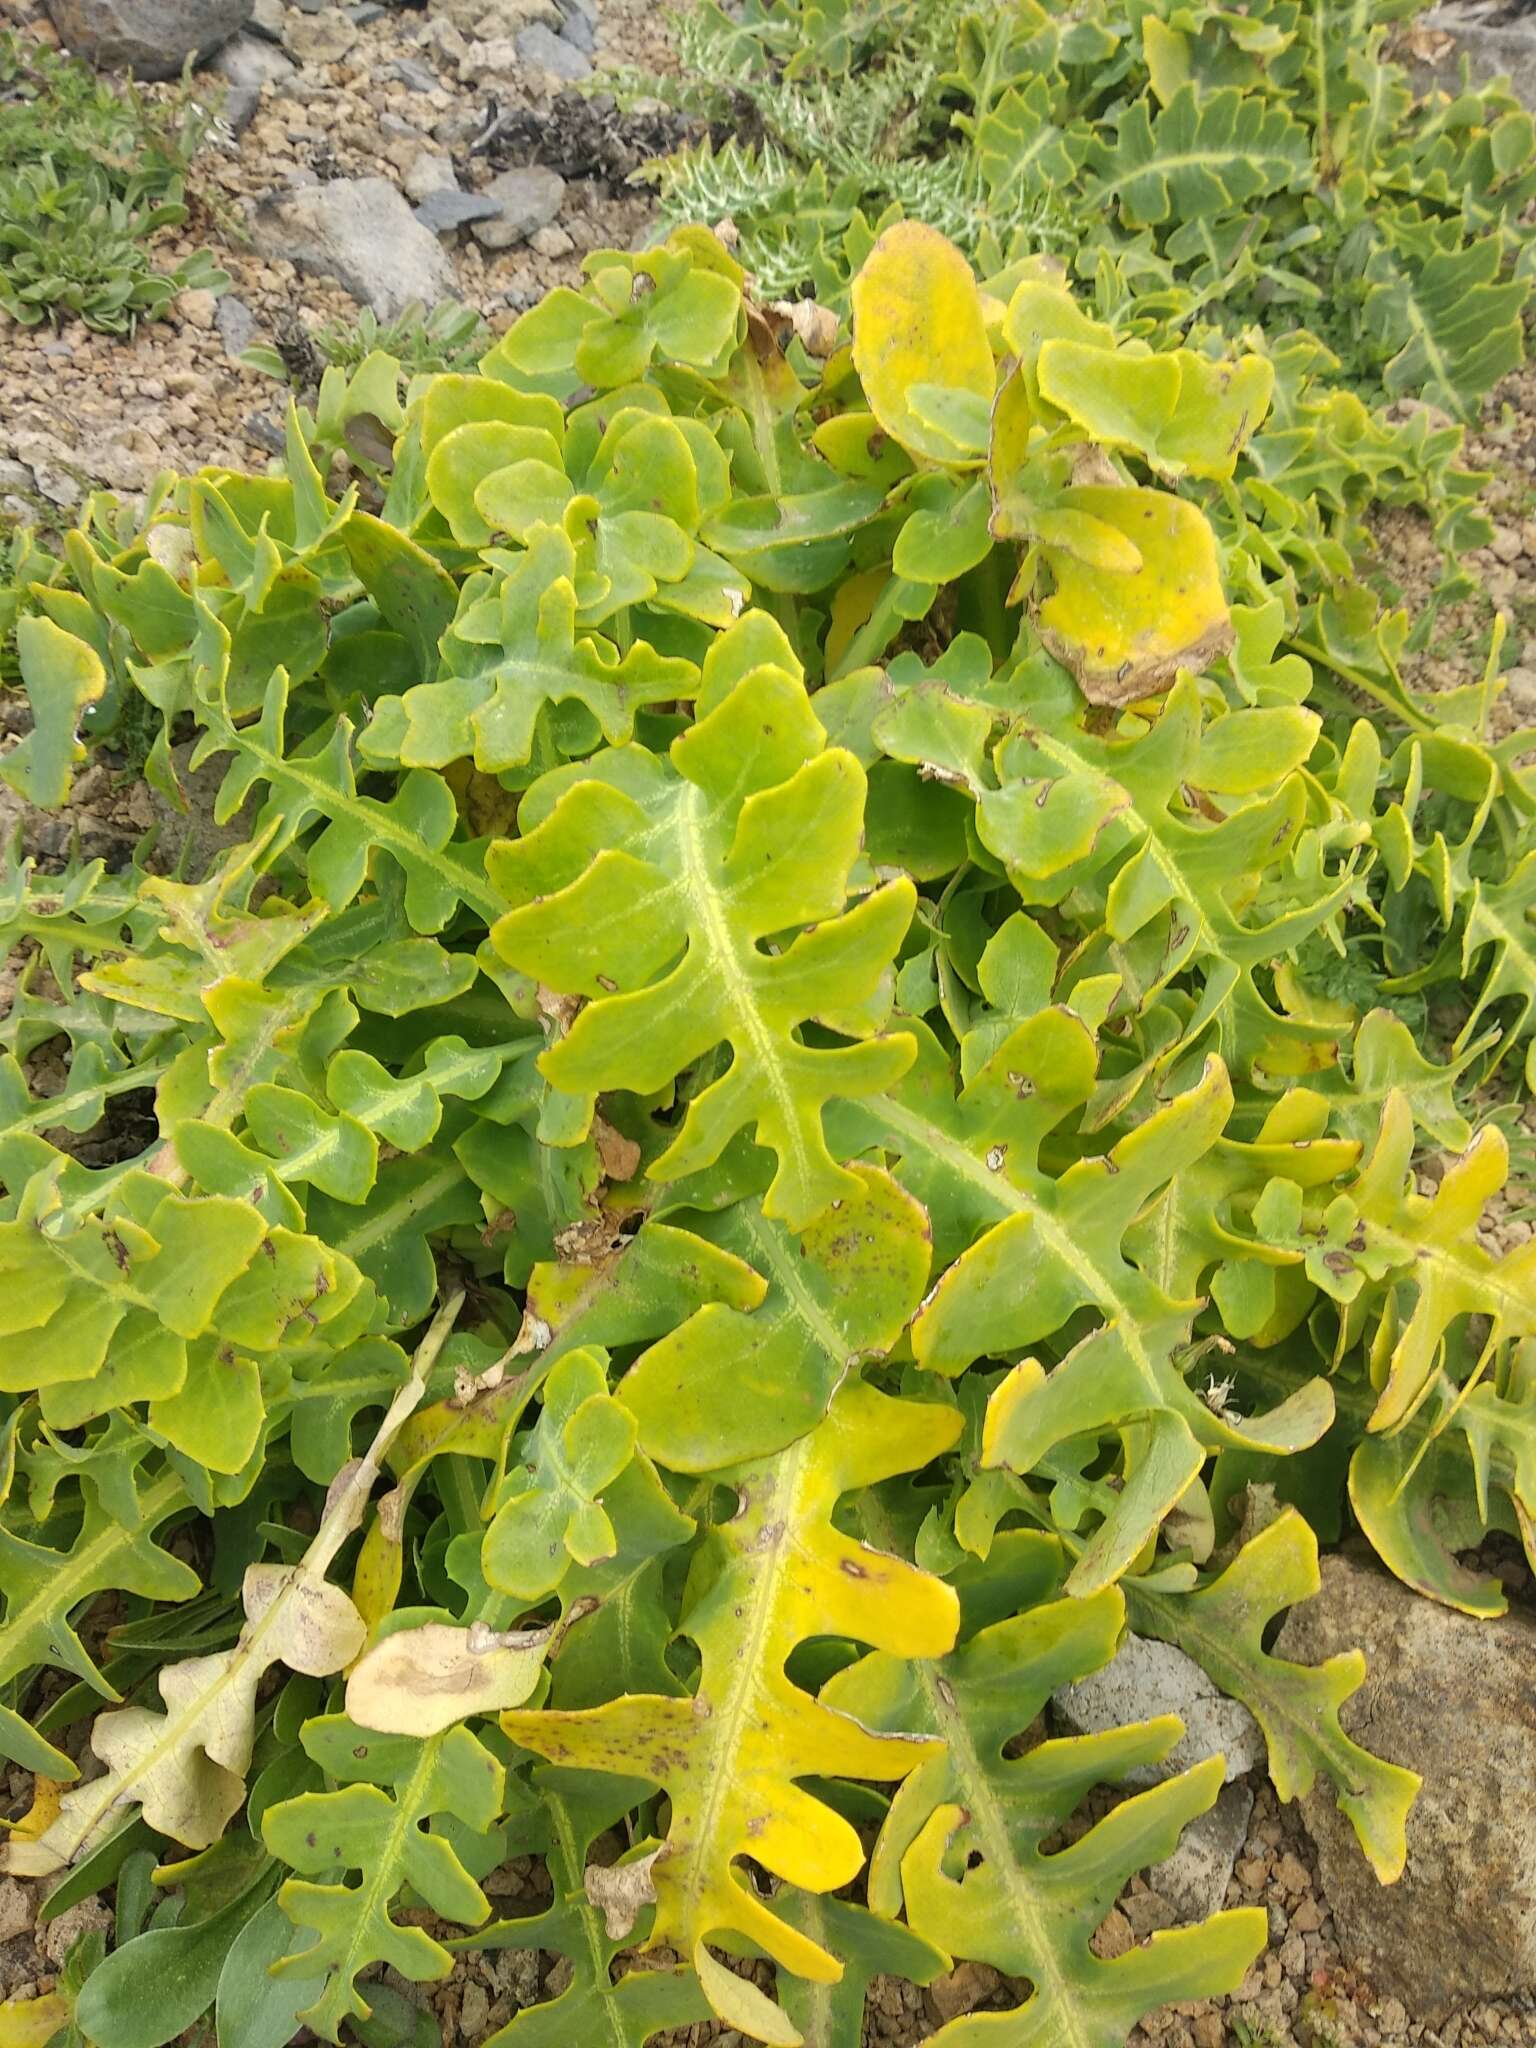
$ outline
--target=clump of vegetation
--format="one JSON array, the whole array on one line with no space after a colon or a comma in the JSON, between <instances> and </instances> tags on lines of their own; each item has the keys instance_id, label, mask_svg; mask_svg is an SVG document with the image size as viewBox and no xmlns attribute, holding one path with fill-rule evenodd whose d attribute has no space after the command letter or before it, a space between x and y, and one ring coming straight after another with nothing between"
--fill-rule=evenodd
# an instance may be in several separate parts
<instances>
[{"instance_id":1,"label":"clump of vegetation","mask_svg":"<svg viewBox=\"0 0 1536 2048\"><path fill-rule=\"evenodd\" d=\"M353 373L372 355L385 355L407 374L471 370L484 353L491 335L478 309L450 300L429 308L414 300L390 321L381 321L372 308L362 308L353 320L331 320L284 345L257 344L244 351L243 362L302 388L306 382L317 382L327 367Z\"/></svg>"},{"instance_id":2,"label":"clump of vegetation","mask_svg":"<svg viewBox=\"0 0 1536 2048\"><path fill-rule=\"evenodd\" d=\"M1422 398L1463 419L1519 357L1536 179L1536 126L1518 102L1497 87L1419 96L1390 43L1421 0L1329 0L1300 10L1289 0L1126 8L1107 0L1063 10L1040 0L978 7L964 0L756 0L728 11L708 0L680 15L680 76L643 80L644 89L714 119L730 140L689 144L654 168L666 217L732 222L741 259L768 297L810 291L839 307L879 228L903 216L937 225L986 271L1042 250L1059 254L1108 318L1170 342L1209 327L1237 340L1251 323L1308 327L1361 389Z\"/></svg>"},{"instance_id":3,"label":"clump of vegetation","mask_svg":"<svg viewBox=\"0 0 1536 2048\"><path fill-rule=\"evenodd\" d=\"M156 233L186 220L185 177L212 119L187 91L156 101L132 89L119 90L98 79L88 67L9 32L0 32L0 306L23 326L75 317L101 332L128 333L143 319L161 316L181 290L193 287L220 289L228 281L206 250L198 250L168 271L155 267L150 248Z\"/></svg>"},{"instance_id":4,"label":"clump of vegetation","mask_svg":"<svg viewBox=\"0 0 1536 2048\"><path fill-rule=\"evenodd\" d=\"M1182 1646L1259 1719L1280 1796L1330 1784L1381 1880L1398 1876L1416 1780L1344 1734L1360 1659L1303 1668L1266 1647L1348 1514L1409 1584L1476 1615L1502 1609L1500 1581L1461 1562L1485 1532L1534 1526L1531 1248L1496 1258L1478 1232L1508 1170L1503 1130L1470 1122L1474 1089L1528 1090L1536 1006L1530 734L1489 737L1498 679L1430 697L1403 680L1406 627L1353 578L1348 544L1373 473L1325 393L1297 403L1288 349L1121 323L1038 253L982 274L933 228L905 221L876 239L852 280L850 337L758 305L726 247L696 226L643 253L600 251L464 372L335 367L271 476L204 470L154 503L140 529L85 524L17 630L35 725L3 767L34 802L65 801L90 707L135 692L160 728L145 772L174 796L180 732L224 772L215 813L245 834L202 875L7 872L4 930L35 954L4 1030L2 1750L40 1783L0 1860L73 1896L117 1879L117 1940L77 1968L59 2017L87 2040L156 2048L212 2012L222 2044L377 2037L389 2003L370 1966L432 1980L476 1944L560 1951L566 1984L494 2039L633 2042L713 2017L758 2042L858 2048L867 1982L974 1959L1025 1985L1015 2022L1030 2039L1116 2041L1150 2008L1235 1986L1267 1938L1262 1912L1230 1911L1109 1960L1090 1941L1120 1887L1217 1797L1219 1759L1135 1795L1063 1853L1044 1852L1086 1793L1168 1753L1176 1718L1018 1752L1052 1690L1105 1664L1128 1627ZM154 1090L153 1142L90 1169L70 1149L120 1099ZM550 1909L499 1919L482 1881L522 1853L546 1860ZM1395 1003L1464 992L1455 1042L1421 1043ZM34 1094L24 1060L47 1037L71 1048L63 1092ZM358 484L330 494L335 450L353 450ZM1455 1155L1427 1196L1415 1161ZM1281 1509L1253 1534L1250 1486Z\"/></svg>"}]
</instances>

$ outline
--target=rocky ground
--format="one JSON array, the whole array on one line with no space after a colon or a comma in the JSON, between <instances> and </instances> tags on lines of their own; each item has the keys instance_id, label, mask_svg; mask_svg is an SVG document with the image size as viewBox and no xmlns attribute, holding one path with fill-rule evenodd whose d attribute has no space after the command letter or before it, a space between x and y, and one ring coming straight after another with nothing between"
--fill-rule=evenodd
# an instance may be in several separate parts
<instances>
[{"instance_id":1,"label":"rocky ground","mask_svg":"<svg viewBox=\"0 0 1536 2048\"><path fill-rule=\"evenodd\" d=\"M141 491L161 468L263 465L272 452L287 394L281 383L237 360L254 341L275 345L303 360L306 335L332 321L353 322L360 299L387 321L409 301L464 300L498 330L553 284L578 281L581 256L598 246L628 247L649 216L648 198L624 179L676 131L662 111L625 116L575 90L606 66L663 71L671 62L660 15L649 0L434 0L431 8L258 0L249 26L195 75L195 87L224 106L224 119L195 168L193 216L155 251L164 268L187 250L207 245L232 281L228 293L186 292L167 321L146 324L128 341L91 333L82 326L18 328L0 311L0 515L68 515L91 487ZM58 30L33 0L0 0L0 23L57 43Z\"/></svg>"},{"instance_id":2,"label":"rocky ground","mask_svg":"<svg viewBox=\"0 0 1536 2048\"><path fill-rule=\"evenodd\" d=\"M257 0L249 26L198 75L198 89L223 96L224 119L201 163L195 214L163 253L208 244L232 280L227 294L187 293L172 317L125 340L0 324L0 514L64 522L92 487L140 492L161 468L264 464L280 428L285 387L238 357L264 341L299 365L317 328L355 322L360 301L388 321L409 301L459 297L498 329L552 284L573 281L588 249L630 243L648 220L647 197L624 180L675 131L661 108L623 114L576 91L606 67L669 68L665 24L650 0L432 0L422 7ZM1421 1605L1373 1568L1331 1559L1328 1596L1287 1624L1286 1647L1309 1663L1358 1638L1377 1648L1373 1680L1344 1715L1381 1753L1424 1770L1430 1786L1411 1824L1409 1873L1397 1892L1380 1894L1322 1795L1280 1806L1260 1764L1236 1777L1179 1857L1132 1882L1095 1938L1105 1956L1223 1904L1262 1905L1270 1921L1271 1947L1232 1998L1160 2014L1133 2035L1134 2048L1479 2048L1536 2043L1536 1998L1478 1994L1536 1980L1536 1853L1510 1836L1509 1811L1536 1783L1536 1735L1529 1703L1536 1600L1524 1561L1502 1545L1492 1561L1511 1591L1511 1618L1482 1626ZM1536 725L1536 370L1503 387L1470 454L1496 475L1487 500L1498 525L1492 546L1471 559L1483 589L1442 619L1417 673L1436 687L1463 682L1479 668L1493 609L1507 612L1519 648L1498 717L1501 731ZM562 1989L569 1965L533 1951L469 1953L444 1983L414 1992L439 2018L444 2048L478 2048L521 2007ZM1016 2005L1023 1989L968 1963L927 1989L878 1982L865 2026L869 2048L909 2048L958 2015ZM78 832L84 854L120 860L154 817L151 793L100 764L81 776L69 815L40 821L34 848L46 863ZM38 1928L36 1888L0 1880L0 1998L49 1989L76 1934L108 1919L95 1899ZM1439 571L1423 522L1402 513L1380 521L1380 575L1416 611ZM540 1871L519 1862L490 1880L497 1914L532 1912L545 1902ZM1121 1670L1109 1702L1116 1719L1177 1707L1163 1669L1149 1693ZM1210 1739L1241 1764L1263 1756L1256 1729L1229 1705ZM0 0L0 21L57 41L51 20L28 0ZM1489 1758L1489 1701L1503 1699L1506 1753ZM695 2028L666 2048L736 2043L717 2028ZM1093 1725L1084 1703L1061 1703L1062 1727ZM1511 1220L1495 1232L1505 1249L1531 1230Z\"/></svg>"}]
</instances>

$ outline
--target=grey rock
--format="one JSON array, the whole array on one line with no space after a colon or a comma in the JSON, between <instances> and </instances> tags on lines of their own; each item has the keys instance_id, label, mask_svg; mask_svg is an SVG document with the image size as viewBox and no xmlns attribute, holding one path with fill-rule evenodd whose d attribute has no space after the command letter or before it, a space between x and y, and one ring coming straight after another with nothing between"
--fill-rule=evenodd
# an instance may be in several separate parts
<instances>
[{"instance_id":1,"label":"grey rock","mask_svg":"<svg viewBox=\"0 0 1536 2048\"><path fill-rule=\"evenodd\" d=\"M324 65L340 61L355 45L358 32L355 24L341 8L329 7L321 11L307 12L291 16L283 32L284 45L301 64Z\"/></svg>"},{"instance_id":2,"label":"grey rock","mask_svg":"<svg viewBox=\"0 0 1536 2048\"><path fill-rule=\"evenodd\" d=\"M491 250L504 250L521 242L554 219L565 197L565 183L558 173L544 166L525 166L503 172L486 187L484 196L495 201L497 217L475 222L473 232L482 245Z\"/></svg>"},{"instance_id":3,"label":"grey rock","mask_svg":"<svg viewBox=\"0 0 1536 2048\"><path fill-rule=\"evenodd\" d=\"M231 133L237 137L246 131L260 106L261 88L252 86L230 86L225 89L222 116Z\"/></svg>"},{"instance_id":4,"label":"grey rock","mask_svg":"<svg viewBox=\"0 0 1536 2048\"><path fill-rule=\"evenodd\" d=\"M585 54L541 22L536 22L517 32L515 43L518 54L525 65L546 71L570 83L580 83L591 75L592 66Z\"/></svg>"},{"instance_id":5,"label":"grey rock","mask_svg":"<svg viewBox=\"0 0 1536 2048\"><path fill-rule=\"evenodd\" d=\"M219 299L215 315L215 324L227 354L232 357L240 355L255 340L257 332L257 319L251 308L237 296L227 293Z\"/></svg>"},{"instance_id":6,"label":"grey rock","mask_svg":"<svg viewBox=\"0 0 1536 2048\"><path fill-rule=\"evenodd\" d=\"M65 47L103 70L130 69L135 77L148 81L178 77L186 58L203 61L247 23L253 0L47 0L47 11Z\"/></svg>"},{"instance_id":7,"label":"grey rock","mask_svg":"<svg viewBox=\"0 0 1536 2048\"><path fill-rule=\"evenodd\" d=\"M244 132L257 112L265 85L283 86L297 78L296 68L279 47L256 36L243 33L235 37L213 56L209 69L226 83L223 117L236 136Z\"/></svg>"},{"instance_id":8,"label":"grey rock","mask_svg":"<svg viewBox=\"0 0 1536 2048\"><path fill-rule=\"evenodd\" d=\"M1223 1754L1228 1782L1264 1762L1267 1754L1262 1734L1246 1707L1223 1696L1201 1667L1174 1646L1128 1633L1116 1657L1103 1669L1053 1695L1053 1706L1059 1719L1074 1733L1096 1732L1170 1713L1180 1716L1186 1733L1160 1763L1136 1767L1124 1782L1143 1787L1174 1776L1212 1754Z\"/></svg>"},{"instance_id":9,"label":"grey rock","mask_svg":"<svg viewBox=\"0 0 1536 2048\"><path fill-rule=\"evenodd\" d=\"M363 4L350 7L348 11L351 19L358 27L366 26L384 17L388 10L376 0L363 0Z\"/></svg>"},{"instance_id":10,"label":"grey rock","mask_svg":"<svg viewBox=\"0 0 1536 2048\"><path fill-rule=\"evenodd\" d=\"M437 76L425 65L409 58L395 59L389 68L390 75L406 85L411 91L429 93L438 89L440 82Z\"/></svg>"},{"instance_id":11,"label":"grey rock","mask_svg":"<svg viewBox=\"0 0 1536 2048\"><path fill-rule=\"evenodd\" d=\"M560 39L569 43L582 53L590 56L595 49L595 33L593 23L583 11L573 10L564 20L559 31Z\"/></svg>"},{"instance_id":12,"label":"grey rock","mask_svg":"<svg viewBox=\"0 0 1536 2048\"><path fill-rule=\"evenodd\" d=\"M30 492L34 487L34 478L31 469L25 464L6 457L0 457L0 492Z\"/></svg>"},{"instance_id":13,"label":"grey rock","mask_svg":"<svg viewBox=\"0 0 1536 2048\"><path fill-rule=\"evenodd\" d=\"M451 160L447 156L423 147L415 154L403 176L403 188L408 198L417 203L425 200L430 192L457 190L458 183Z\"/></svg>"},{"instance_id":14,"label":"grey rock","mask_svg":"<svg viewBox=\"0 0 1536 2048\"><path fill-rule=\"evenodd\" d=\"M483 221L499 212L496 202L481 194L466 193L454 187L434 189L425 195L416 209L415 219L436 234L451 233L466 225Z\"/></svg>"},{"instance_id":15,"label":"grey rock","mask_svg":"<svg viewBox=\"0 0 1536 2048\"><path fill-rule=\"evenodd\" d=\"M234 37L212 57L208 68L232 87L259 89L267 84L278 85L294 79L296 68L290 58L276 45L251 34L242 33Z\"/></svg>"},{"instance_id":16,"label":"grey rock","mask_svg":"<svg viewBox=\"0 0 1536 2048\"><path fill-rule=\"evenodd\" d=\"M1235 1864L1244 1843L1254 1804L1253 1790L1241 1781L1224 1785L1214 1805L1187 1826L1173 1855L1148 1869L1147 1882L1173 1909L1178 1922L1201 1921L1222 1907Z\"/></svg>"},{"instance_id":17,"label":"grey rock","mask_svg":"<svg viewBox=\"0 0 1536 2048\"><path fill-rule=\"evenodd\" d=\"M1366 1655L1367 1680L1341 1710L1341 1721L1372 1753L1422 1774L1424 1786L1408 1818L1406 1872L1390 1889L1378 1885L1329 1789L1316 1787L1302 1802L1302 1818L1318 1850L1320 1881L1347 1959L1431 2026L1470 2001L1536 1990L1536 1832L1530 1825L1530 1797L1536 1774L1536 1620L1516 1612L1497 1620L1475 1620L1419 1596L1363 1559L1340 1553L1323 1559L1321 1593L1291 1611L1275 1646L1277 1656L1310 1664L1357 1647Z\"/></svg>"},{"instance_id":18,"label":"grey rock","mask_svg":"<svg viewBox=\"0 0 1536 2048\"><path fill-rule=\"evenodd\" d=\"M269 195L258 203L252 223L253 238L262 253L292 261L305 271L338 279L351 294L387 320L417 299L428 305L457 295L457 278L452 263L432 231L420 224L396 187L379 176L290 189Z\"/></svg>"},{"instance_id":19,"label":"grey rock","mask_svg":"<svg viewBox=\"0 0 1536 2048\"><path fill-rule=\"evenodd\" d=\"M1445 6L1433 8L1417 20L1415 41L1421 48L1429 38L1448 37L1445 52L1432 61L1419 60L1411 66L1421 82L1440 84L1453 94L1459 90L1461 57L1466 56L1475 81L1483 81L1507 74L1512 90L1529 108L1536 108L1536 22L1529 19L1498 19L1491 10Z\"/></svg>"},{"instance_id":20,"label":"grey rock","mask_svg":"<svg viewBox=\"0 0 1536 2048\"><path fill-rule=\"evenodd\" d=\"M245 430L251 439L272 453L281 454L285 451L286 441L284 429L272 415L258 412L253 412L246 416L244 423Z\"/></svg>"},{"instance_id":21,"label":"grey rock","mask_svg":"<svg viewBox=\"0 0 1536 2048\"><path fill-rule=\"evenodd\" d=\"M251 32L273 43L280 42L286 13L284 0L253 0L248 25Z\"/></svg>"}]
</instances>

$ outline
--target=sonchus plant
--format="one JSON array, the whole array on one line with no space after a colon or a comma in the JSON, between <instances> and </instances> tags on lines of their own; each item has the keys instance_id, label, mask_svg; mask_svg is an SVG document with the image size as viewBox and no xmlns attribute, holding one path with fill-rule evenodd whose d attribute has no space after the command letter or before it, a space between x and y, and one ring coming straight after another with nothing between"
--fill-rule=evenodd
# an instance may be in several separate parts
<instances>
[{"instance_id":1,"label":"sonchus plant","mask_svg":"<svg viewBox=\"0 0 1536 2048\"><path fill-rule=\"evenodd\" d=\"M1528 735L1487 739L1495 682L1436 700L1403 682L1401 622L1373 616L1308 501L1274 517L1259 452L1286 397L1284 368L1258 348L1158 347L1035 257L981 278L935 229L902 222L876 241L852 286L852 334L813 359L701 228L646 254L599 253L464 372L403 376L384 355L330 375L267 476L204 470L129 518L95 507L19 620L33 724L4 771L33 802L62 802L85 739L145 703L151 780L174 802L189 764L214 763L227 845L202 872L7 865L0 902L21 966L3 1043L1 1748L37 1782L0 1855L65 1901L116 1882L117 1935L55 1994L61 2039L156 2048L214 2010L223 2047L386 2036L381 1966L430 1981L475 1945L556 1949L570 1972L495 2042L644 2041L711 2016L753 2041L858 2048L868 1982L986 1961L1006 1988L935 2040L1112 2044L1158 2005L1235 1987L1265 1943L1263 1914L1226 1911L1110 1960L1092 1940L1121 1887L1216 1798L1218 1761L1106 1800L1177 1741L1171 1716L1085 1738L1039 1735L1052 1692L1106 1664L1129 1628L1179 1645L1257 1717L1280 1796L1330 1785L1384 1883L1401 1873L1415 1778L1345 1732L1359 1655L1301 1668L1266 1647L1347 1512L1412 1585L1481 1614L1501 1599L1456 1553L1536 1513L1533 1264L1478 1235L1509 1164L1501 1126L1470 1130L1472 1088L1521 1089L1536 991ZM492 1922L490 1876L512 1854L544 1859L548 1905ZM1465 988L1459 1032L1410 1028L1439 984ZM40 1093L31 1055L51 1040L69 1053L59 1091ZM337 499L321 473L348 446L358 480ZM1415 1170L1435 1150L1460 1154L1425 1195Z\"/></svg>"}]
</instances>

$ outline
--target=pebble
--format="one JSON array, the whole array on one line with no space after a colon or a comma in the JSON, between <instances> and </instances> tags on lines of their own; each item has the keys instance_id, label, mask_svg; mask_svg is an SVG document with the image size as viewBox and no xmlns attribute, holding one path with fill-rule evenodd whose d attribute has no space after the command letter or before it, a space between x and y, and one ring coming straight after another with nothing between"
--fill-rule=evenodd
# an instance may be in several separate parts
<instances>
[{"instance_id":1,"label":"pebble","mask_svg":"<svg viewBox=\"0 0 1536 2048\"><path fill-rule=\"evenodd\" d=\"M219 300L215 321L227 355L237 357L254 341L257 331L257 318L243 299L228 293Z\"/></svg>"},{"instance_id":2,"label":"pebble","mask_svg":"<svg viewBox=\"0 0 1536 2048\"><path fill-rule=\"evenodd\" d=\"M320 65L336 63L354 47L358 33L357 23L339 8L329 8L322 12L306 12L290 19L284 30L283 41L289 52L303 65Z\"/></svg>"},{"instance_id":3,"label":"pebble","mask_svg":"<svg viewBox=\"0 0 1536 2048\"><path fill-rule=\"evenodd\" d=\"M1525 543L1521 533L1509 527L1496 526L1490 543L1491 551L1501 563L1510 564L1518 560L1525 551Z\"/></svg>"},{"instance_id":4,"label":"pebble","mask_svg":"<svg viewBox=\"0 0 1536 2048\"><path fill-rule=\"evenodd\" d=\"M34 1902L32 1892L12 1878L0 1879L0 1944L31 1928L34 1918Z\"/></svg>"},{"instance_id":5,"label":"pebble","mask_svg":"<svg viewBox=\"0 0 1536 2048\"><path fill-rule=\"evenodd\" d=\"M417 202L424 201L429 193L456 192L458 185L452 162L448 157L430 149L421 149L405 172L403 184L407 196Z\"/></svg>"},{"instance_id":6,"label":"pebble","mask_svg":"<svg viewBox=\"0 0 1536 2048\"><path fill-rule=\"evenodd\" d=\"M216 319L217 297L213 291L203 288L196 288L183 291L176 302L178 312L184 321L194 327L205 331L214 327Z\"/></svg>"},{"instance_id":7,"label":"pebble","mask_svg":"<svg viewBox=\"0 0 1536 2048\"><path fill-rule=\"evenodd\" d=\"M454 232L466 225L482 222L500 213L497 204L482 194L465 193L455 186L435 188L425 194L415 212L416 220L439 235Z\"/></svg>"},{"instance_id":8,"label":"pebble","mask_svg":"<svg viewBox=\"0 0 1536 2048\"><path fill-rule=\"evenodd\" d=\"M390 68L390 74L414 92L429 93L436 91L439 85L437 77L424 65L408 58L396 59Z\"/></svg>"},{"instance_id":9,"label":"pebble","mask_svg":"<svg viewBox=\"0 0 1536 2048\"><path fill-rule=\"evenodd\" d=\"M592 65L584 52L554 32L543 22L535 22L515 36L516 51L526 65L546 71L569 83L581 83L591 75Z\"/></svg>"},{"instance_id":10,"label":"pebble","mask_svg":"<svg viewBox=\"0 0 1536 2048\"><path fill-rule=\"evenodd\" d=\"M575 246L573 238L563 227L548 225L539 229L529 237L529 245L535 253L548 258L556 258L569 254Z\"/></svg>"},{"instance_id":11,"label":"pebble","mask_svg":"<svg viewBox=\"0 0 1536 2048\"><path fill-rule=\"evenodd\" d=\"M492 180L485 190L485 196L496 201L498 217L475 223L472 231L481 246L498 252L526 239L553 221L565 198L566 186L559 174L544 166L533 165L508 170Z\"/></svg>"}]
</instances>

